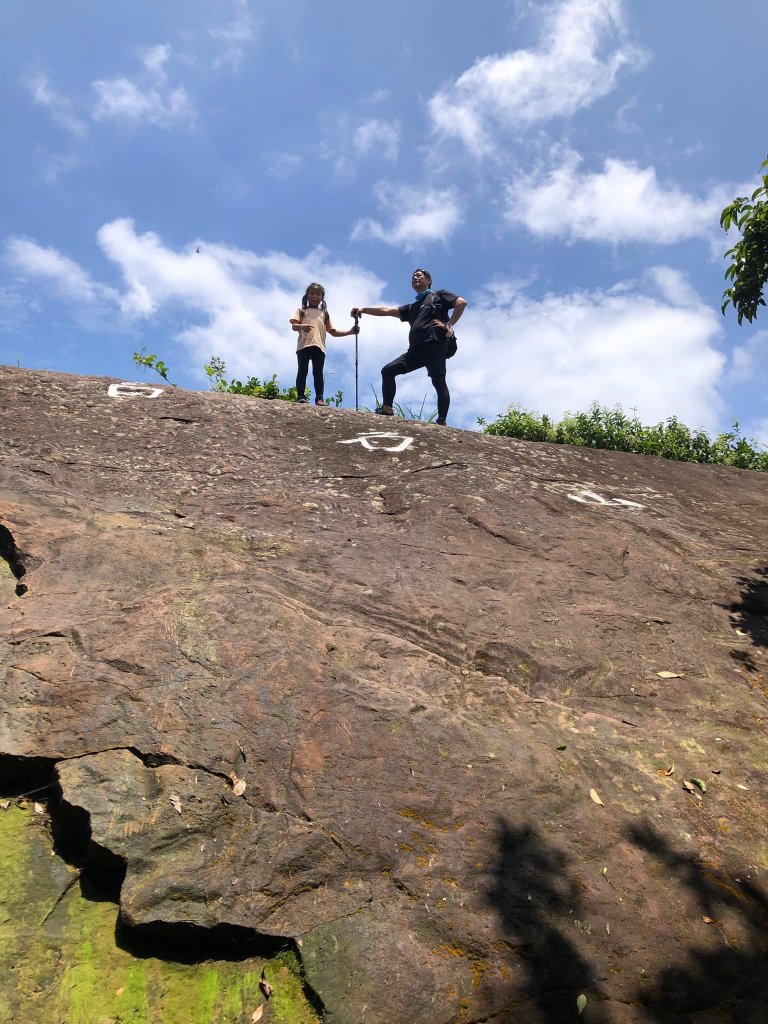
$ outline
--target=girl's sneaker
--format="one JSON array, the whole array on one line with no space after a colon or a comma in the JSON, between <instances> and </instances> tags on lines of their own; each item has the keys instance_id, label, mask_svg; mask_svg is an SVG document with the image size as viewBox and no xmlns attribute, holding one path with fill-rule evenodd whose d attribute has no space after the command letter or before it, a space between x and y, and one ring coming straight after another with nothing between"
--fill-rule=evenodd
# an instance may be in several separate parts
<instances>
[{"instance_id":1,"label":"girl's sneaker","mask_svg":"<svg viewBox=\"0 0 768 1024\"><path fill-rule=\"evenodd\" d=\"M384 405L380 405L375 409L376 414L387 416L394 416L394 411L392 406Z\"/></svg>"},{"instance_id":2,"label":"girl's sneaker","mask_svg":"<svg viewBox=\"0 0 768 1024\"><path fill-rule=\"evenodd\" d=\"M315 405L318 406L323 406L325 405L324 400L323 398L317 398L315 401Z\"/></svg>"},{"instance_id":3,"label":"girl's sneaker","mask_svg":"<svg viewBox=\"0 0 768 1024\"><path fill-rule=\"evenodd\" d=\"M297 404L308 404L308 399L305 397L301 397L297 399Z\"/></svg>"}]
</instances>

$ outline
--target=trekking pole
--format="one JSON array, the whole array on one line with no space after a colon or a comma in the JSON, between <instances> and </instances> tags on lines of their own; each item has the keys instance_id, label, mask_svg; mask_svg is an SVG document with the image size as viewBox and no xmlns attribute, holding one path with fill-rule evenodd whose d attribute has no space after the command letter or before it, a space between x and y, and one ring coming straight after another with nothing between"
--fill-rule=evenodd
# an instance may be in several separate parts
<instances>
[{"instance_id":1,"label":"trekking pole","mask_svg":"<svg viewBox=\"0 0 768 1024\"><path fill-rule=\"evenodd\" d=\"M356 330L355 335L355 408L357 412L359 408L358 401L358 349L359 327L359 314L354 317Z\"/></svg>"}]
</instances>

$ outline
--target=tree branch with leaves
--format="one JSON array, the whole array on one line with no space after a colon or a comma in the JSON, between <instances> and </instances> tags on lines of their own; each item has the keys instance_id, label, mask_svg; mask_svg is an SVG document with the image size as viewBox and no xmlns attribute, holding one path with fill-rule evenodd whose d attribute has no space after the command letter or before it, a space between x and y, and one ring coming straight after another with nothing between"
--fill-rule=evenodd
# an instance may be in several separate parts
<instances>
[{"instance_id":1,"label":"tree branch with leaves","mask_svg":"<svg viewBox=\"0 0 768 1024\"><path fill-rule=\"evenodd\" d=\"M755 190L750 198L738 197L721 212L720 225L727 233L733 225L742 234L737 244L725 253L725 258L732 262L724 274L731 284L723 294L722 314L731 304L735 310L740 324L746 319L752 323L758 312L758 307L767 305L762 293L768 280L768 172L762 174L762 185ZM760 172L764 172L768 166L768 157L760 167Z\"/></svg>"}]
</instances>

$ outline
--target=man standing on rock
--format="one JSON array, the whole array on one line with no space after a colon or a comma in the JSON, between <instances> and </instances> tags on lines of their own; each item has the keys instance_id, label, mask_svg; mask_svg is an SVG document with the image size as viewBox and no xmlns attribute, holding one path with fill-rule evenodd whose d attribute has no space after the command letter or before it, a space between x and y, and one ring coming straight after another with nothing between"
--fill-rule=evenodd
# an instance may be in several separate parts
<instances>
[{"instance_id":1,"label":"man standing on rock","mask_svg":"<svg viewBox=\"0 0 768 1024\"><path fill-rule=\"evenodd\" d=\"M437 393L437 423L445 425L451 397L446 382L446 362L449 339L453 339L453 328L467 306L466 300L447 290L432 291L432 278L428 271L420 268L413 272L411 284L416 294L413 302L397 307L386 306L354 308L351 313L354 318L364 314L379 316L393 316L410 323L409 350L382 368L382 404L376 410L380 415L394 416L393 404L396 392L395 377L425 367Z\"/></svg>"}]
</instances>

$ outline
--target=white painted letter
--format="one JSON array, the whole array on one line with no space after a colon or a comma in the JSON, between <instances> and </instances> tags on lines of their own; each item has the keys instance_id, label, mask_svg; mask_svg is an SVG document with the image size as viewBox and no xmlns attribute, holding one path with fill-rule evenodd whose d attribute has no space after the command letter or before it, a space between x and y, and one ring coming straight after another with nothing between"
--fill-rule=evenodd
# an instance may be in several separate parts
<instances>
[{"instance_id":1,"label":"white painted letter","mask_svg":"<svg viewBox=\"0 0 768 1024\"><path fill-rule=\"evenodd\" d=\"M363 447L369 450L380 450L397 453L406 450L412 443L415 438L390 432L369 432L352 439L338 441L337 443L344 444L353 444L358 443ZM400 442L397 444L385 444L381 443L371 444L372 440L383 440Z\"/></svg>"},{"instance_id":2,"label":"white painted letter","mask_svg":"<svg viewBox=\"0 0 768 1024\"><path fill-rule=\"evenodd\" d=\"M145 383L127 382L116 383L110 384L108 390L108 396L114 398L134 398L138 397L155 398L163 394L165 389L161 387L154 387Z\"/></svg>"}]
</instances>

